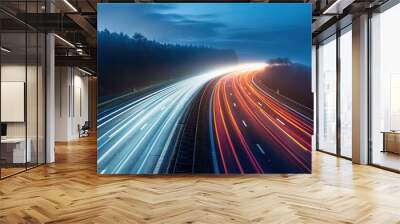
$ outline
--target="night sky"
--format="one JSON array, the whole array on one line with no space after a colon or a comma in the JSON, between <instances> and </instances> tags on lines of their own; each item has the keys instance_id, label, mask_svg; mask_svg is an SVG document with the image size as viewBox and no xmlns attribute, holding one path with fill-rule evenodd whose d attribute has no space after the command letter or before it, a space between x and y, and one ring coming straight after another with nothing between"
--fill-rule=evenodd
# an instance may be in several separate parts
<instances>
[{"instance_id":1,"label":"night sky","mask_svg":"<svg viewBox=\"0 0 400 224\"><path fill-rule=\"evenodd\" d=\"M135 33L140 33L149 39L164 43L170 43L207 46L224 49L234 49L241 61L264 61L271 58L282 57L288 58L295 62L310 65L311 61L311 4L241 3L172 3L114 4L98 4L98 27L99 31L106 29L112 32L122 32L131 36Z\"/></svg>"}]
</instances>

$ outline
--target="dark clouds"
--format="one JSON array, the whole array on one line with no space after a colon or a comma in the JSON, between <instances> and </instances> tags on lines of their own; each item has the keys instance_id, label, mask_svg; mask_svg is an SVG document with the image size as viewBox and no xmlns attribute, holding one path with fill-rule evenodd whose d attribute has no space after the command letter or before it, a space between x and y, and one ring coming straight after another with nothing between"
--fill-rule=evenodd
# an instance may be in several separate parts
<instances>
[{"instance_id":1,"label":"dark clouds","mask_svg":"<svg viewBox=\"0 0 400 224\"><path fill-rule=\"evenodd\" d=\"M311 49L311 15L306 4L292 4L288 6L278 4L152 4L99 4L99 29L108 29L115 32L122 32L132 35L138 32L150 39L162 42L178 43L210 46L220 48L227 48L234 49L242 60L258 59L263 60L273 57L288 57L293 60L308 64L310 60L308 56Z\"/></svg>"},{"instance_id":2,"label":"dark clouds","mask_svg":"<svg viewBox=\"0 0 400 224\"><path fill-rule=\"evenodd\" d=\"M256 41L260 41L268 43L273 43L283 41L288 41L293 40L293 35L300 35L300 38L304 33L304 32L303 28L291 28L289 27L285 29L275 29L265 30L243 29L239 29L231 30L226 34L226 38L232 40L248 40L250 36L252 40Z\"/></svg>"}]
</instances>

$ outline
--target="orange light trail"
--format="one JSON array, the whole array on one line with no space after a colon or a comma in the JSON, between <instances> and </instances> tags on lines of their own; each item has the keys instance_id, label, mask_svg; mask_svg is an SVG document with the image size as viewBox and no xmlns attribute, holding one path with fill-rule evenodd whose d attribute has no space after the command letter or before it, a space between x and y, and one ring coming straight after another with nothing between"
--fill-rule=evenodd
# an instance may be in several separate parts
<instances>
[{"instance_id":1,"label":"orange light trail","mask_svg":"<svg viewBox=\"0 0 400 224\"><path fill-rule=\"evenodd\" d=\"M219 79L216 84L214 89L212 103L214 133L225 173L234 173L239 171L241 173L262 173L278 169L282 166L288 166L298 170L311 171L311 138L313 131L312 120L306 119L298 112L273 96L275 94L263 86L261 82L257 82L257 76L260 71L240 71L238 72L232 72Z\"/></svg>"}]
</instances>

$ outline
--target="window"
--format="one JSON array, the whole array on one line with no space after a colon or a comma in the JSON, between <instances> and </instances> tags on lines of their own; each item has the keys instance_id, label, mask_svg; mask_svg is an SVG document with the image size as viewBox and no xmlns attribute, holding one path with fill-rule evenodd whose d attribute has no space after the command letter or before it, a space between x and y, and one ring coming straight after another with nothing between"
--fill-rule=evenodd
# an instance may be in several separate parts
<instances>
[{"instance_id":1,"label":"window","mask_svg":"<svg viewBox=\"0 0 400 224\"><path fill-rule=\"evenodd\" d=\"M45 35L8 15L0 12L0 17L14 22L4 27L0 27L0 45L1 49L0 66L0 86L1 94L0 103L2 137L0 147L0 178L4 178L11 175L18 173L45 163L45 60L46 56L45 51ZM18 6L19 13L40 13L42 9L43 1L23 2L8 1L6 2L1 2L0 6Z\"/></svg>"},{"instance_id":2,"label":"window","mask_svg":"<svg viewBox=\"0 0 400 224\"><path fill-rule=\"evenodd\" d=\"M340 106L340 154L345 157L352 158L352 37L351 26L350 26L341 31L340 42Z\"/></svg>"},{"instance_id":3,"label":"window","mask_svg":"<svg viewBox=\"0 0 400 224\"><path fill-rule=\"evenodd\" d=\"M400 43L400 33L398 27L398 21L400 21L400 4L399 4L381 13L374 15L371 20L371 61L371 101L370 112L371 128L370 132L372 144L370 155L371 162L376 165L386 167L391 169L400 170L400 89L400 65L399 61Z\"/></svg>"},{"instance_id":4,"label":"window","mask_svg":"<svg viewBox=\"0 0 400 224\"><path fill-rule=\"evenodd\" d=\"M323 43L319 45L318 52L318 106L318 149L324 151L332 153L336 153L337 144L336 131L336 86L336 78L337 74L336 67L336 36L333 36Z\"/></svg>"}]
</instances>

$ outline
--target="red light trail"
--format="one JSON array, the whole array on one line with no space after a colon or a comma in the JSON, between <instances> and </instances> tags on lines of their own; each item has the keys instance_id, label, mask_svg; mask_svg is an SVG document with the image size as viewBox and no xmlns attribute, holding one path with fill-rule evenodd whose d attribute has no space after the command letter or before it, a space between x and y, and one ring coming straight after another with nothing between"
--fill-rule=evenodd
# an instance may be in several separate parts
<instances>
[{"instance_id":1,"label":"red light trail","mask_svg":"<svg viewBox=\"0 0 400 224\"><path fill-rule=\"evenodd\" d=\"M277 99L277 94L269 90L262 82L257 79L257 75L262 73L255 71L242 71L240 72L233 72L219 79L215 86L212 99L212 110L213 128L215 136L215 140L224 173L261 173L274 172L282 168L287 168L290 170L300 170L304 172L310 172L311 168L309 166L311 158L311 138L313 131L313 126L312 121L283 102L285 98Z\"/></svg>"}]
</instances>

